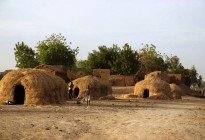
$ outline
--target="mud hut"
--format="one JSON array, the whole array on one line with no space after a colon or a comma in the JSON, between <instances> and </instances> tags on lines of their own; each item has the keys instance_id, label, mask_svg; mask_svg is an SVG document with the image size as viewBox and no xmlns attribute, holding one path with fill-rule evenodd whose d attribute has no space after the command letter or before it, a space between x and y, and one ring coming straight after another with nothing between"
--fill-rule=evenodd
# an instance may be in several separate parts
<instances>
[{"instance_id":1,"label":"mud hut","mask_svg":"<svg viewBox=\"0 0 205 140\"><path fill-rule=\"evenodd\" d=\"M104 96L111 95L112 91L112 90L111 86L107 80L93 76L89 75L90 76L85 76L74 80L73 82L74 86L73 88L75 96L76 94L78 98L80 98L84 96L84 92L87 87L90 86L91 90L91 97L94 98L98 99L99 98Z\"/></svg>"},{"instance_id":2,"label":"mud hut","mask_svg":"<svg viewBox=\"0 0 205 140\"><path fill-rule=\"evenodd\" d=\"M13 102L16 104L26 104L24 105L35 104L39 105L48 104L59 104L64 103L66 99L67 89L67 85L64 80L63 80L57 76L54 75L41 70L33 69L18 69L20 70L15 70L10 72L6 75L3 78L0 82L0 103L3 103L9 101Z\"/></svg>"}]
</instances>

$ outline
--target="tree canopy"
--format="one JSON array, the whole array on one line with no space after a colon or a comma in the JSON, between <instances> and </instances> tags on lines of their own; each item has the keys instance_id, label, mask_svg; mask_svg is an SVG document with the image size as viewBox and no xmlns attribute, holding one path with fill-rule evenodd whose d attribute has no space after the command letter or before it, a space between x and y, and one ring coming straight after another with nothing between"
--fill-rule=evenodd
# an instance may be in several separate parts
<instances>
[{"instance_id":1,"label":"tree canopy","mask_svg":"<svg viewBox=\"0 0 205 140\"><path fill-rule=\"evenodd\" d=\"M23 42L19 43L19 42L15 44L16 47L14 49L15 58L16 62L16 67L21 68L31 68L35 67L39 64L37 58L36 59L36 54L34 50L30 47L29 47Z\"/></svg>"},{"instance_id":2,"label":"tree canopy","mask_svg":"<svg viewBox=\"0 0 205 140\"><path fill-rule=\"evenodd\" d=\"M95 50L94 49L92 53L89 53L87 61L88 67L90 69L111 69L111 73L114 74L123 74L127 75L128 74L132 74L136 73L138 65L138 56L136 51L132 50L131 46L130 46L127 44L124 45L122 49L116 45L114 43L113 46L109 48L105 46L100 46L98 47L99 51Z\"/></svg>"},{"instance_id":3,"label":"tree canopy","mask_svg":"<svg viewBox=\"0 0 205 140\"><path fill-rule=\"evenodd\" d=\"M76 49L72 50L67 44L65 37L60 34L59 35L53 34L51 36L46 39L42 41L39 41L36 47L37 49L37 55L39 59L39 63L41 64L56 65L61 65L70 66L70 67L75 65L76 60L76 56L78 52L78 46Z\"/></svg>"},{"instance_id":4,"label":"tree canopy","mask_svg":"<svg viewBox=\"0 0 205 140\"><path fill-rule=\"evenodd\" d=\"M15 48L14 49L15 58L16 62L16 67L23 68L32 68L40 64L55 65L64 65L70 67L75 66L76 60L76 56L79 50L78 46L76 49L71 49L69 45L68 46L65 37L60 34L56 35L57 34L52 34L51 36L46 38L45 40L41 41L38 42L36 48L37 49L36 51L24 44L24 42L20 43L19 42L17 43Z\"/></svg>"}]
</instances>

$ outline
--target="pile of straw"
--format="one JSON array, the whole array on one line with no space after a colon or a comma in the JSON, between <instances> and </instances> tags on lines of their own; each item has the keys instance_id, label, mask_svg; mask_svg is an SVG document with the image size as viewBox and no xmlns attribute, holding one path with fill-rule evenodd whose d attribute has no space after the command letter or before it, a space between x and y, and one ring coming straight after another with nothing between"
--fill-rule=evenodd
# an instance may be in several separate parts
<instances>
[{"instance_id":1,"label":"pile of straw","mask_svg":"<svg viewBox=\"0 0 205 140\"><path fill-rule=\"evenodd\" d=\"M84 92L87 87L89 86L91 89L91 98L99 98L104 96L111 95L112 91L112 90L111 86L107 80L93 76L89 75L90 76L85 76L77 79L73 81L74 87L73 89L78 88L79 88L79 91L78 98L82 98L84 96Z\"/></svg>"},{"instance_id":2,"label":"pile of straw","mask_svg":"<svg viewBox=\"0 0 205 140\"><path fill-rule=\"evenodd\" d=\"M59 77L41 70L33 69L18 69L20 70L15 70L10 72L6 75L3 78L0 82L0 103L2 103L6 101L13 101L14 95L14 91L16 86L19 85L23 86L25 91L25 95L24 104L28 105L29 104L35 104L39 105L46 104L57 104L66 102L67 86L65 82L65 81L60 78Z\"/></svg>"}]
</instances>

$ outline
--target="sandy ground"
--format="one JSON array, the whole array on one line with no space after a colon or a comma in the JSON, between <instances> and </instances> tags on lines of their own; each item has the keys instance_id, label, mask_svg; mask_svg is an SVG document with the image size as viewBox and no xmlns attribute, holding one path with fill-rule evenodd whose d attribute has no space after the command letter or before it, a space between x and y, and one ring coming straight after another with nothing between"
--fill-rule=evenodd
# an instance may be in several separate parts
<instances>
[{"instance_id":1,"label":"sandy ground","mask_svg":"<svg viewBox=\"0 0 205 140\"><path fill-rule=\"evenodd\" d=\"M92 100L90 108L86 108L86 104L76 104L76 101L67 101L66 105L54 106L49 105L43 106L8 105L0 105L0 140L19 140L17 139L26 140L34 140L38 139L53 140L59 140L63 139L74 140L135 140L147 140L151 139L164 140L205 140L205 99L186 96L184 96L182 100L171 100L167 101L161 100L139 99L133 99L103 100ZM128 89L120 88L114 89L114 94L117 98L120 94L132 92L132 87L126 88Z\"/></svg>"}]
</instances>

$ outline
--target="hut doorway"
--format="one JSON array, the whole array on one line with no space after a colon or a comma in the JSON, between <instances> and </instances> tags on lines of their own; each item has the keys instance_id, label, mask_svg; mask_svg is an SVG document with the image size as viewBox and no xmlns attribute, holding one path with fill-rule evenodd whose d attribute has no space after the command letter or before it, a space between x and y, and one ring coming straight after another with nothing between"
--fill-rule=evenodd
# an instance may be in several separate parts
<instances>
[{"instance_id":1,"label":"hut doorway","mask_svg":"<svg viewBox=\"0 0 205 140\"><path fill-rule=\"evenodd\" d=\"M148 98L149 96L149 90L147 89L145 89L143 94L143 98Z\"/></svg>"},{"instance_id":2,"label":"hut doorway","mask_svg":"<svg viewBox=\"0 0 205 140\"><path fill-rule=\"evenodd\" d=\"M23 86L22 85L18 85L15 87L14 94L14 103L17 104L24 104L25 94L25 90Z\"/></svg>"},{"instance_id":3,"label":"hut doorway","mask_svg":"<svg viewBox=\"0 0 205 140\"><path fill-rule=\"evenodd\" d=\"M79 90L80 91L78 87L77 86L74 90L74 98L77 98L79 94Z\"/></svg>"}]
</instances>

